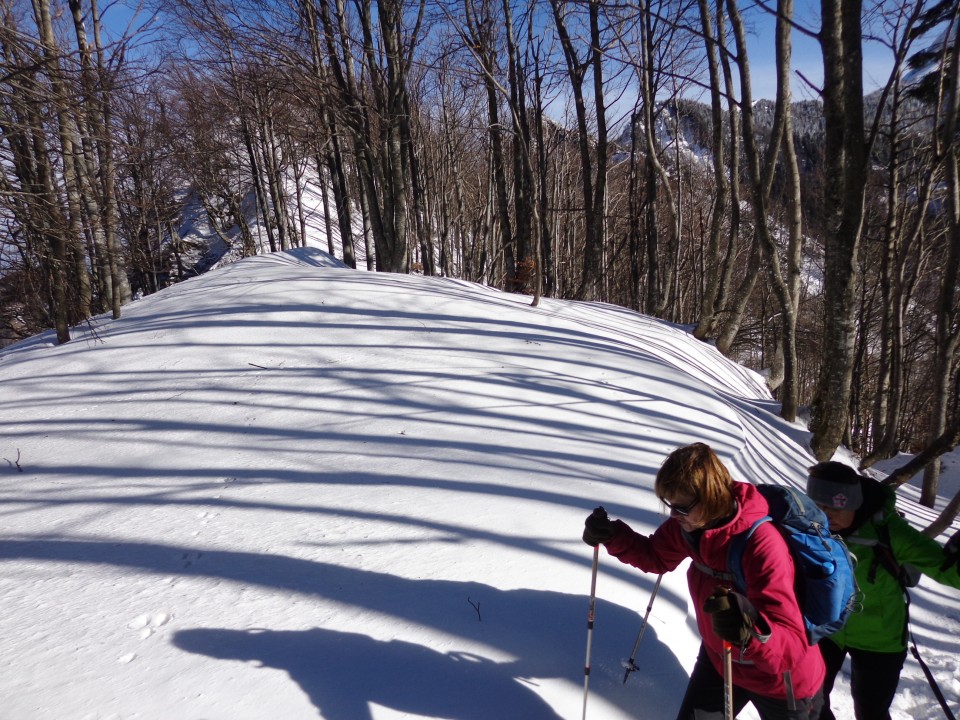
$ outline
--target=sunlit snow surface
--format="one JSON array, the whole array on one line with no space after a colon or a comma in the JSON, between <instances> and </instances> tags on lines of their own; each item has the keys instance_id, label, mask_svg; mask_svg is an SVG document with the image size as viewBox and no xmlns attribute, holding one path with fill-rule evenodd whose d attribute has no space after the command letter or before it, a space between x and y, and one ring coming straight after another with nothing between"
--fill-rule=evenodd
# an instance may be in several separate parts
<instances>
[{"instance_id":1,"label":"sunlit snow surface","mask_svg":"<svg viewBox=\"0 0 960 720\"><path fill-rule=\"evenodd\" d=\"M529 299L454 280L353 271L315 249L243 260L131 304L120 320L98 319L61 347L45 334L0 351L0 559L1 717L8 720L133 718L240 719L262 718L524 720L582 717L591 551L580 539L583 518L599 503L640 531L650 531L665 519L651 484L666 453L691 441L709 442L742 480L801 484L809 458L806 431L781 421L759 375L731 363L680 328L609 305L544 300L534 309ZM683 570L665 576L629 682L622 678L655 579L601 555L587 716L595 719L674 718L698 645ZM914 594L913 630L954 710L960 709L960 596L926 580ZM911 657L895 705L896 718L937 717L940 709ZM900 503L917 527L936 515L915 505L916 489L907 488ZM958 464L950 457L938 508L957 490ZM852 716L843 678L833 697L838 717Z\"/></svg>"}]
</instances>

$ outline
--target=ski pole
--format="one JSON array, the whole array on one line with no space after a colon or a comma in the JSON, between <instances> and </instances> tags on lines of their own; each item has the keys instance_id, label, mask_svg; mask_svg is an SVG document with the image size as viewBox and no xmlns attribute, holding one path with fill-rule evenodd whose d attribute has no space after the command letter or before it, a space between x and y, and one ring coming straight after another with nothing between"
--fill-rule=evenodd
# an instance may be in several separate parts
<instances>
[{"instance_id":1,"label":"ski pole","mask_svg":"<svg viewBox=\"0 0 960 720\"><path fill-rule=\"evenodd\" d=\"M918 662L945 715L948 720L956 720L955 716L951 710L943 693L936 682L935 678L927 665L920 656L911 630L909 638L911 646L911 652Z\"/></svg>"},{"instance_id":2,"label":"ski pole","mask_svg":"<svg viewBox=\"0 0 960 720\"><path fill-rule=\"evenodd\" d=\"M596 594L596 585L599 561L599 544L594 549L592 567L591 585L587 627L588 629L586 651L583 706L583 710L582 719L586 720L586 715L590 669L590 661L592 645L592 637L595 614Z\"/></svg>"},{"instance_id":3,"label":"ski pole","mask_svg":"<svg viewBox=\"0 0 960 720\"><path fill-rule=\"evenodd\" d=\"M724 679L724 720L734 720L733 690L732 667L732 646L730 642L723 640Z\"/></svg>"},{"instance_id":4,"label":"ski pole","mask_svg":"<svg viewBox=\"0 0 960 720\"><path fill-rule=\"evenodd\" d=\"M635 662L636 657L652 608L656 596L663 577L662 572L658 577L655 584L648 604L629 660L624 664L625 672L622 683L626 683L630 673L639 669Z\"/></svg>"}]
</instances>

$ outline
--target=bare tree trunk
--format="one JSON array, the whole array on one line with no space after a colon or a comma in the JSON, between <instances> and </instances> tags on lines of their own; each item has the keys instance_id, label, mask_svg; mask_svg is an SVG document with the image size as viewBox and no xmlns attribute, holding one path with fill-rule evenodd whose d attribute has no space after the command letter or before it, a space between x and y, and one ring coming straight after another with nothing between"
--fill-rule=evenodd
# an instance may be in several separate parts
<instances>
[{"instance_id":1,"label":"bare tree trunk","mask_svg":"<svg viewBox=\"0 0 960 720\"><path fill-rule=\"evenodd\" d=\"M943 454L950 452L960 444L960 422L956 422L919 454L887 476L883 483L895 489L906 483L918 472L928 467L941 458ZM960 511L960 491L958 491L933 523L922 531L930 537L935 537L948 528Z\"/></svg>"},{"instance_id":2,"label":"bare tree trunk","mask_svg":"<svg viewBox=\"0 0 960 720\"><path fill-rule=\"evenodd\" d=\"M65 181L73 187L74 201L82 202L88 230L93 239L95 254L90 256L91 264L99 281L100 301L103 307L112 306L114 273L110 270L110 250L107 245L100 208L101 201L105 199L96 189L98 171L92 144L104 135L98 109L99 100L96 96L90 49L87 39L79 0L69 0L68 4L72 14L81 68L82 102L74 104L69 130L70 142L69 162L65 148L64 169ZM89 283L85 283L87 287L80 293L87 296L87 310L89 314ZM114 318L119 317L119 304L113 307Z\"/></svg>"},{"instance_id":3,"label":"bare tree trunk","mask_svg":"<svg viewBox=\"0 0 960 720\"><path fill-rule=\"evenodd\" d=\"M716 347L723 354L729 354L743 319L748 301L756 283L762 254L758 240L755 236L752 243L745 275L733 294L729 302L730 311L729 316L724 323L716 341Z\"/></svg>"},{"instance_id":4,"label":"bare tree trunk","mask_svg":"<svg viewBox=\"0 0 960 720\"><path fill-rule=\"evenodd\" d=\"M363 232L366 263L366 267L369 272L375 269L375 251L373 245L373 228L369 210L367 204L366 195L362 190L358 195L361 209L361 213Z\"/></svg>"},{"instance_id":5,"label":"bare tree trunk","mask_svg":"<svg viewBox=\"0 0 960 720\"><path fill-rule=\"evenodd\" d=\"M356 259L352 226L350 194L346 176L345 162L334 122L330 114L327 125L330 129L329 151L325 155L333 189L344 263L352 268L356 268Z\"/></svg>"},{"instance_id":6,"label":"bare tree trunk","mask_svg":"<svg viewBox=\"0 0 960 720\"><path fill-rule=\"evenodd\" d=\"M730 127L729 156L730 219L729 236L726 253L724 257L717 298L717 307L724 308L729 320L721 325L740 325L745 306L738 301L728 302L728 298L732 293L733 273L740 249L741 213L740 177L741 157L741 117L739 107L735 99L734 82L729 55L724 51L721 55L721 63L728 100L728 114ZM723 3L717 3L717 21L718 39L721 49L726 46L725 16L722 10ZM722 331L730 337L728 331ZM730 305L738 310L733 311Z\"/></svg>"},{"instance_id":7,"label":"bare tree trunk","mask_svg":"<svg viewBox=\"0 0 960 720\"><path fill-rule=\"evenodd\" d=\"M829 460L844 438L850 404L856 334L856 303L859 274L857 259L862 229L867 170L867 140L864 128L861 20L862 0L821 0L822 27L819 38L824 61L824 86L823 97L827 183L824 200L828 223L825 229L823 355L816 393L812 405L811 448L818 460Z\"/></svg>"},{"instance_id":8,"label":"bare tree trunk","mask_svg":"<svg viewBox=\"0 0 960 720\"><path fill-rule=\"evenodd\" d=\"M791 23L794 11L793 0L780 0L777 27L778 109L782 106L783 121L782 142L786 190L788 245L785 261L786 276L777 291L782 306L789 309L781 316L781 328L782 340L780 344L784 362L784 382L780 397L782 404L781 416L789 422L795 421L799 400L798 358L796 331L797 316L799 312L803 248L803 232L800 170L794 141L792 99L790 84L790 71L792 52L790 41ZM768 183L772 183L775 163L768 165Z\"/></svg>"},{"instance_id":9,"label":"bare tree trunk","mask_svg":"<svg viewBox=\"0 0 960 720\"><path fill-rule=\"evenodd\" d=\"M935 521L923 530L923 534L934 538L949 528L960 511L960 491L958 491L935 520Z\"/></svg>"},{"instance_id":10,"label":"bare tree trunk","mask_svg":"<svg viewBox=\"0 0 960 720\"><path fill-rule=\"evenodd\" d=\"M233 55L231 51L230 56L231 79L234 85L240 104L239 112L241 137L246 151L249 164L249 176L255 192L255 196L259 215L262 219L265 227L271 252L277 252L278 248L274 234L266 188L264 187L262 165L257 148L258 143L253 135L246 105L246 94L243 88L243 80L239 77L233 62Z\"/></svg>"},{"instance_id":11,"label":"bare tree trunk","mask_svg":"<svg viewBox=\"0 0 960 720\"><path fill-rule=\"evenodd\" d=\"M638 162L638 141L636 128L641 114L635 108L631 115L630 128L630 136L631 140L628 182L628 238L630 253L630 286L629 291L630 307L639 312L643 306L641 299L642 278L645 270L642 262L643 254L641 243L640 204L639 200L640 184Z\"/></svg>"},{"instance_id":12,"label":"bare tree trunk","mask_svg":"<svg viewBox=\"0 0 960 720\"><path fill-rule=\"evenodd\" d=\"M474 48L474 54L479 62L487 103L488 133L490 148L491 171L494 184L494 200L500 235L499 247L504 259L506 275L505 287L510 291L514 288L516 277L516 259L507 186L507 176L503 146L503 126L499 117L499 99L496 79L498 66L495 29L498 24L493 20L491 3L482 2L478 16L470 0L465 0L464 5L467 28L470 34L468 40Z\"/></svg>"},{"instance_id":13,"label":"bare tree trunk","mask_svg":"<svg viewBox=\"0 0 960 720\"><path fill-rule=\"evenodd\" d=\"M276 143L273 130L272 110L269 106L271 99L262 97L259 88L255 88L252 94L254 114L258 132L254 136L258 142L254 146L260 165L261 171L265 176L266 189L269 195L273 224L277 231L279 246L279 250L285 251L291 246L288 209L282 185L281 170L278 166L276 154Z\"/></svg>"},{"instance_id":14,"label":"bare tree trunk","mask_svg":"<svg viewBox=\"0 0 960 720\"><path fill-rule=\"evenodd\" d=\"M109 257L109 265L112 278L112 315L115 320L120 317L122 304L130 301L132 296L128 278L123 268L118 236L119 226L119 213L115 186L116 172L113 132L113 119L114 87L113 78L107 71L101 34L101 23L97 0L91 0L91 15L93 23L98 75L101 79L102 88L100 96L102 100L99 106L98 123L98 150L100 163L103 203L103 225ZM113 69L118 72L119 67Z\"/></svg>"},{"instance_id":15,"label":"bare tree trunk","mask_svg":"<svg viewBox=\"0 0 960 720\"><path fill-rule=\"evenodd\" d=\"M700 306L700 318L693 335L702 340L712 337L717 322L716 313L716 304L720 286L720 241L729 193L726 170L723 135L723 125L722 92L716 36L714 32L708 0L698 0L702 30L706 48L710 86L712 131L712 147L715 193L712 208L707 245L704 251L704 288Z\"/></svg>"},{"instance_id":16,"label":"bare tree trunk","mask_svg":"<svg viewBox=\"0 0 960 720\"><path fill-rule=\"evenodd\" d=\"M879 283L881 314L878 369L872 415L870 451L860 464L861 469L869 467L878 460L891 457L896 453L904 396L904 334L903 323L909 286L908 273L916 278L917 270L915 264L905 262L905 252L914 244L921 233L935 173L930 172L928 181L917 189L917 215L912 229L904 229L900 223L902 162L901 123L902 90L898 78L894 85L891 104L889 183L887 189L887 215L884 227Z\"/></svg>"},{"instance_id":17,"label":"bare tree trunk","mask_svg":"<svg viewBox=\"0 0 960 720\"><path fill-rule=\"evenodd\" d=\"M538 224L537 233L538 251L536 255L537 266L537 291L552 297L556 292L557 281L554 261L554 240L548 220L549 204L547 148L544 124L544 107L542 91L543 76L540 64L540 42L534 47L533 34L533 23L528 23L528 43L533 54L534 72L534 116L537 150L537 176L539 180L537 203L538 207Z\"/></svg>"},{"instance_id":18,"label":"bare tree trunk","mask_svg":"<svg viewBox=\"0 0 960 720\"><path fill-rule=\"evenodd\" d=\"M910 480L916 473L955 448L960 444L960 420L944 431L941 435L936 438L922 451L888 476L883 483L896 488Z\"/></svg>"},{"instance_id":19,"label":"bare tree trunk","mask_svg":"<svg viewBox=\"0 0 960 720\"><path fill-rule=\"evenodd\" d=\"M646 264L646 295L644 306L646 313L664 318L670 299L670 289L674 282L678 219L677 206L671 184L671 178L661 164L656 134L658 91L656 79L657 66L654 43L654 24L658 20L645 1L640 7L640 52L641 56L640 83L640 95L643 120L645 165L644 170L644 204ZM666 237L662 236L659 219L659 204L661 191L665 197L664 201L669 217L663 224L667 229Z\"/></svg>"},{"instance_id":20,"label":"bare tree trunk","mask_svg":"<svg viewBox=\"0 0 960 720\"><path fill-rule=\"evenodd\" d=\"M321 173L321 162L326 165L334 198L344 263L352 268L356 268L356 261L353 234L350 213L350 195L339 134L340 130L334 113L330 107L331 96L326 96L319 113L327 133L327 147L317 155L318 173ZM323 45L321 41L319 17L314 0L301 0L304 20L310 40L310 51L313 74L320 86L325 87L330 80L323 64Z\"/></svg>"},{"instance_id":21,"label":"bare tree trunk","mask_svg":"<svg viewBox=\"0 0 960 720\"><path fill-rule=\"evenodd\" d=\"M405 176L409 178L410 194L412 199L411 208L414 224L414 233L416 242L420 249L422 269L424 275L432 276L437 274L436 264L437 260L433 237L434 233L425 208L428 202L424 185L423 172L414 138L413 119L414 113L410 102L409 95L405 94L403 102L405 109L400 118L400 132L406 150L404 154Z\"/></svg>"},{"instance_id":22,"label":"bare tree trunk","mask_svg":"<svg viewBox=\"0 0 960 720\"><path fill-rule=\"evenodd\" d=\"M956 135L960 120L960 24L960 10L954 13L952 45L949 68L944 74L947 83L942 102L942 136L946 159L948 193L947 212L948 239L936 316L936 346L933 400L930 416L930 434L937 437L947 426L951 379L957 371L957 353L960 346L960 329L957 325L954 305L960 274L960 151L957 146ZM923 485L920 503L932 508L936 499L940 469L939 457L925 468Z\"/></svg>"},{"instance_id":23,"label":"bare tree trunk","mask_svg":"<svg viewBox=\"0 0 960 720\"><path fill-rule=\"evenodd\" d=\"M335 0L336 24L330 20L327 3L319 3L318 10L323 27L331 73L339 98L337 110L352 134L365 204L376 251L376 268L390 272L406 272L408 268L408 224L407 191L410 183L409 165L405 157L405 145L401 124L407 105L407 76L423 10L421 1L416 26L410 30L403 27L403 7L395 0L378 3L375 9L371 0L362 0L354 5L362 36L360 50L371 92L360 93L354 74L353 41L343 0Z\"/></svg>"},{"instance_id":24,"label":"bare tree trunk","mask_svg":"<svg viewBox=\"0 0 960 720\"><path fill-rule=\"evenodd\" d=\"M889 128L889 163L887 167L888 180L879 277L880 313L879 361L868 441L869 454L861 461L861 468L869 467L878 460L895 455L900 440L907 379L904 323L907 318L913 292L925 264L926 227L932 190L942 182L941 165L945 158L936 152L923 153L929 157L924 162L908 131L910 111L903 112L905 93L900 72L894 72L890 93L889 121L883 121ZM923 4L905 5L892 22L894 33L892 46L896 49L895 67L900 67L915 37L914 28L924 11ZM912 166L918 170L919 179L904 179L905 172ZM911 186L909 201L905 202L900 190L905 182Z\"/></svg>"},{"instance_id":25,"label":"bare tree trunk","mask_svg":"<svg viewBox=\"0 0 960 720\"><path fill-rule=\"evenodd\" d=\"M57 222L57 196L53 185L52 170L49 165L45 141L41 138L42 130L34 132L34 140L38 162L38 186L42 188L47 207L42 210L42 220L37 228L49 247L49 258L46 262L45 277L51 302L50 309L56 331L58 342L62 344L70 341L68 296L67 291L67 248L62 236L62 223Z\"/></svg>"},{"instance_id":26,"label":"bare tree trunk","mask_svg":"<svg viewBox=\"0 0 960 720\"><path fill-rule=\"evenodd\" d=\"M326 176L324 172L324 163L318 154L315 159L317 166L317 172L321 195L324 220L324 228L327 239L327 251L332 256L336 258L334 240L332 233L332 222L328 194L328 185Z\"/></svg>"},{"instance_id":27,"label":"bare tree trunk","mask_svg":"<svg viewBox=\"0 0 960 720\"><path fill-rule=\"evenodd\" d=\"M56 222L52 222L54 210L59 209L51 169L46 165L47 149L45 144L37 146L38 169L41 173L43 186L50 205L47 211L48 219L43 230L49 244L51 258L48 275L52 300L52 314L54 318L58 342L63 343L70 341L68 317L70 313L68 305L66 272L67 264L67 245ZM40 35L44 58L53 96L52 100L57 109L58 125L60 129L64 158L72 157L73 150L67 133L66 90L60 75L60 63L59 52L53 34L48 0L33 0L34 15ZM42 125L38 124L34 133L35 142L42 143Z\"/></svg>"},{"instance_id":28,"label":"bare tree trunk","mask_svg":"<svg viewBox=\"0 0 960 720\"><path fill-rule=\"evenodd\" d=\"M790 109L789 71L791 55L789 37L792 12L792 0L779 0L776 39L778 76L775 118L769 154L761 168L753 119L753 106L750 75L747 58L746 35L735 0L728 0L728 13L734 30L737 48L741 91L741 107L743 118L744 149L748 160L754 212L754 222L759 242L767 261L771 283L779 301L781 316L781 344L784 367L781 401L782 405L781 415L790 422L795 420L798 402L796 369L797 361L795 336L796 312L789 282L784 278L780 265L780 254L775 240L770 231L767 212L776 160L781 143L788 143L792 149L792 139L785 139ZM791 226L791 245L798 243L799 229ZM790 172L797 172L795 158ZM790 270L799 274L799 266ZM794 197L794 202L799 209L799 201Z\"/></svg>"},{"instance_id":29,"label":"bare tree trunk","mask_svg":"<svg viewBox=\"0 0 960 720\"><path fill-rule=\"evenodd\" d=\"M584 279L585 297L607 300L602 291L603 266L601 261L606 239L606 213L608 150L608 135L606 121L603 73L603 46L599 24L599 11L602 0L590 0L588 7L592 59L593 101L596 126L596 173L593 180L593 195L589 205L591 214L586 217L588 225L584 262ZM589 167L584 167L585 174L589 172Z\"/></svg>"},{"instance_id":30,"label":"bare tree trunk","mask_svg":"<svg viewBox=\"0 0 960 720\"><path fill-rule=\"evenodd\" d=\"M568 76L573 97L578 129L578 144L582 174L581 181L584 222L584 250L582 258L582 273L578 297L587 300L601 299L601 284L603 232L605 219L603 210L606 191L607 133L603 93L602 48L599 25L599 0L589 0L588 7L591 44L585 59L581 60L567 27L565 5L561 0L549 0L566 62ZM596 126L596 139L592 149L584 89L587 73L592 70L593 98Z\"/></svg>"},{"instance_id":31,"label":"bare tree trunk","mask_svg":"<svg viewBox=\"0 0 960 720\"><path fill-rule=\"evenodd\" d=\"M532 228L537 210L531 196L533 191L533 175L530 153L532 146L526 98L526 75L515 37L511 4L509 0L503 0L502 5L504 19L508 64L509 100L513 125L512 151L513 171L513 193L515 228L515 254L518 265L516 284L516 291L525 290L532 277L530 262Z\"/></svg>"}]
</instances>

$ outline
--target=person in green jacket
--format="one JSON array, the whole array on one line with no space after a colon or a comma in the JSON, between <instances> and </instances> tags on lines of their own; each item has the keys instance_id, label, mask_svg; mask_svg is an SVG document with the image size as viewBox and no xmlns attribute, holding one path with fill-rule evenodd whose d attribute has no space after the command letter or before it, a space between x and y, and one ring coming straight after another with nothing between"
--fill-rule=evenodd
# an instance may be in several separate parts
<instances>
[{"instance_id":1,"label":"person in green jacket","mask_svg":"<svg viewBox=\"0 0 960 720\"><path fill-rule=\"evenodd\" d=\"M851 693L857 720L890 720L889 709L896 691L907 650L908 605L904 589L912 583L907 577L912 569L948 586L960 589L960 573L957 568L955 552L957 537L952 538L946 549L910 525L896 510L894 490L842 463L830 461L816 464L808 470L807 493L827 515L831 531L841 536L856 559L855 575L862 597L862 610L851 614L844 628L819 643L827 669L824 685L824 704L819 720L835 720L830 704L830 692L847 654L851 659Z\"/></svg>"}]
</instances>

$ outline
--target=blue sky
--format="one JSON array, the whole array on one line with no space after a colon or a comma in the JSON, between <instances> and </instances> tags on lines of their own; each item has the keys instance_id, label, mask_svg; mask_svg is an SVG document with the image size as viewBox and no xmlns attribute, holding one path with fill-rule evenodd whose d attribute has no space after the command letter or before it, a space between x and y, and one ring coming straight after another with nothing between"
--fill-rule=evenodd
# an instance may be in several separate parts
<instances>
[{"instance_id":1,"label":"blue sky","mask_svg":"<svg viewBox=\"0 0 960 720\"><path fill-rule=\"evenodd\" d=\"M775 74L773 38L774 17L745 2L741 7L752 29L748 38L754 99L773 98L775 94ZM797 71L818 86L822 81L822 59L817 41L796 30L793 34L794 100L813 99L816 93L798 77ZM889 51L874 43L864 45L864 85L866 93L875 90L885 82L892 64ZM109 6L103 17L108 37L116 38L130 30L131 19L135 28L149 22L150 12L142 7L135 17L129 5L119 2ZM795 21L809 28L817 29L819 25L819 0L796 0ZM162 22L162 16L149 23L155 27ZM769 0L772 5L777 0Z\"/></svg>"},{"instance_id":2,"label":"blue sky","mask_svg":"<svg viewBox=\"0 0 960 720\"><path fill-rule=\"evenodd\" d=\"M775 22L772 15L764 14L756 19L756 31L748 38L753 89L755 99L766 98L773 99L776 93L773 34ZM822 57L818 43L804 33L793 31L793 59L794 79L792 87L795 100L814 99L815 93L796 76L797 70L816 85L821 85L823 76ZM891 51L874 42L864 42L864 89L866 93L872 92L885 83L892 67ZM797 23L814 30L819 29L819 10L820 4L818 0L797 0L794 17Z\"/></svg>"}]
</instances>

